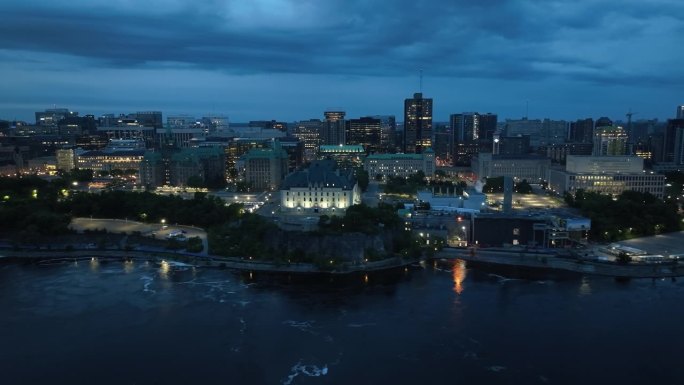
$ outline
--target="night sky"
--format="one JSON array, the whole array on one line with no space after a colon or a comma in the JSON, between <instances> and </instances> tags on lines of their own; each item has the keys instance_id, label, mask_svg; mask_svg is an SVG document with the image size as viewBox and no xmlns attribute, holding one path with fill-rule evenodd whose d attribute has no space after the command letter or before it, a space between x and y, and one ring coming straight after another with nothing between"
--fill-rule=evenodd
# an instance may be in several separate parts
<instances>
[{"instance_id":1,"label":"night sky","mask_svg":"<svg viewBox=\"0 0 684 385\"><path fill-rule=\"evenodd\" d=\"M124 113L142 110L163 110L165 118L168 114L226 115L234 122L262 119L293 120L321 118L326 108L343 108L349 117L394 113L402 121L403 100L419 90L419 70L423 70L423 95L434 98L434 119L447 120L449 114L467 111L494 112L502 119L523 117L528 101L530 118L572 119L605 116L622 120L630 108L637 113L633 118L673 118L677 104L684 104L684 1L678 0L425 0L239 0L1 0L0 16L0 119L34 120L34 111L65 106L82 114Z\"/></svg>"}]
</instances>

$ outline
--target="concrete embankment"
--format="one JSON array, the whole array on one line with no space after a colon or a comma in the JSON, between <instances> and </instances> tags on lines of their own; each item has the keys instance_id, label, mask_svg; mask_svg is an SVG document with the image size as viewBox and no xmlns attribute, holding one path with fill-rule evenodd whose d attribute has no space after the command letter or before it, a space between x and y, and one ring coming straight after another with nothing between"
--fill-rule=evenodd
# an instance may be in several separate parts
<instances>
[{"instance_id":1,"label":"concrete embankment","mask_svg":"<svg viewBox=\"0 0 684 385\"><path fill-rule=\"evenodd\" d=\"M309 263L279 263L214 256L204 256L179 252L164 252L108 250L73 250L69 251L55 250L2 250L0 254L0 263L48 263L71 262L77 260L87 260L94 258L109 260L136 260L153 261L165 259L187 263L198 267L213 268L220 268L246 271L284 273L327 274L343 274L384 270L406 266L418 261L418 259L392 258L359 264L342 264L322 267Z\"/></svg>"},{"instance_id":2,"label":"concrete embankment","mask_svg":"<svg viewBox=\"0 0 684 385\"><path fill-rule=\"evenodd\" d=\"M600 275L621 278L663 278L684 276L684 265L680 263L634 264L618 264L562 257L552 253L496 250L445 248L435 257L459 259L480 264L488 264L500 266L512 266L525 268L558 270L584 274Z\"/></svg>"}]
</instances>

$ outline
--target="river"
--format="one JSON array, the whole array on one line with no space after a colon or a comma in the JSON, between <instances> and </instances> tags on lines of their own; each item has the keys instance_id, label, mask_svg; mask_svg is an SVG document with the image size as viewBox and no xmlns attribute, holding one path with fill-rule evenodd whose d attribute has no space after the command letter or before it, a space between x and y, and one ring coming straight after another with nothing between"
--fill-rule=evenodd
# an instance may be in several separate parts
<instances>
[{"instance_id":1,"label":"river","mask_svg":"<svg viewBox=\"0 0 684 385\"><path fill-rule=\"evenodd\" d=\"M0 272L0 384L493 384L684 384L683 355L684 281L637 279L625 283L602 277L529 278L521 279L467 267L460 261L421 265L389 272L344 277L302 278L297 276L254 274L204 269L175 272L144 262L101 262L97 260L48 266L1 265Z\"/></svg>"}]
</instances>

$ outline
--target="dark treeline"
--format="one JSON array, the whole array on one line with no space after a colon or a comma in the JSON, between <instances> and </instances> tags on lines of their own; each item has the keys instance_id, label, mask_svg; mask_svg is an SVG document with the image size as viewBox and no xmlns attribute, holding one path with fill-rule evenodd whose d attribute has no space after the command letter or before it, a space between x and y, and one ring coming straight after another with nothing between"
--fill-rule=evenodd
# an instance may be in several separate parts
<instances>
[{"instance_id":1,"label":"dark treeline","mask_svg":"<svg viewBox=\"0 0 684 385\"><path fill-rule=\"evenodd\" d=\"M483 193L500 193L504 191L504 177L491 177L486 179L486 183L483 187ZM513 187L513 191L518 193L525 194L529 194L533 192L532 187L525 178L520 182L516 182Z\"/></svg>"},{"instance_id":2,"label":"dark treeline","mask_svg":"<svg viewBox=\"0 0 684 385\"><path fill-rule=\"evenodd\" d=\"M578 190L574 197L570 194L565 194L565 200L571 207L578 208L582 214L588 217L592 220L590 236L593 241L613 241L642 236L647 236L660 233L678 231L681 225L681 219L677 212L677 206L670 202L663 202L651 194L632 191L625 191L614 200L612 196Z\"/></svg>"},{"instance_id":3,"label":"dark treeline","mask_svg":"<svg viewBox=\"0 0 684 385\"><path fill-rule=\"evenodd\" d=\"M194 199L186 200L176 196L163 196L145 192L106 191L98 194L69 191L71 180L60 178L50 182L34 177L23 178L0 178L0 231L20 240L43 235L51 236L69 233L68 226L72 217L86 217L128 219L151 223L159 223L163 219L168 223L176 223L207 228L238 220L242 214L242 207L238 205L227 206L218 198L199 193L195 195Z\"/></svg>"}]
</instances>

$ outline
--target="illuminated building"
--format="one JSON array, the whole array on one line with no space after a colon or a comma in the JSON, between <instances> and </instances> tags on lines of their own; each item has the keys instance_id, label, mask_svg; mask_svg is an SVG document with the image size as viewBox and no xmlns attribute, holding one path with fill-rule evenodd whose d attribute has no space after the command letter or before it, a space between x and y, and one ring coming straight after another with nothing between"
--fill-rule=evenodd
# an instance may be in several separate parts
<instances>
[{"instance_id":1,"label":"illuminated building","mask_svg":"<svg viewBox=\"0 0 684 385\"><path fill-rule=\"evenodd\" d=\"M592 155L597 156L611 156L626 155L628 137L623 128L619 126L602 126L595 129L594 133L593 148Z\"/></svg>"},{"instance_id":2,"label":"illuminated building","mask_svg":"<svg viewBox=\"0 0 684 385\"><path fill-rule=\"evenodd\" d=\"M372 154L367 156L364 162L364 168L372 179L379 175L385 178L390 177L407 177L421 171L429 178L434 174L435 168L435 158L433 150L428 148L421 154Z\"/></svg>"},{"instance_id":3,"label":"illuminated building","mask_svg":"<svg viewBox=\"0 0 684 385\"><path fill-rule=\"evenodd\" d=\"M358 119L351 119L347 121L346 145L361 145L370 152L377 152L383 148L381 141L382 133L382 124L380 119L369 117L362 117Z\"/></svg>"},{"instance_id":4,"label":"illuminated building","mask_svg":"<svg viewBox=\"0 0 684 385\"><path fill-rule=\"evenodd\" d=\"M328 158L334 160L339 168L347 168L361 166L366 153L362 145L322 145L319 149L319 156L322 160Z\"/></svg>"},{"instance_id":5,"label":"illuminated building","mask_svg":"<svg viewBox=\"0 0 684 385\"><path fill-rule=\"evenodd\" d=\"M338 169L335 162L331 160L319 160L311 163L308 168L289 174L285 179L280 189L281 201L281 207L286 210L303 210L333 212L337 210L344 210L352 205L361 203L361 194L360 189L350 170L345 172Z\"/></svg>"},{"instance_id":6,"label":"illuminated building","mask_svg":"<svg viewBox=\"0 0 684 385\"><path fill-rule=\"evenodd\" d=\"M76 165L75 158L74 150L70 148L65 149L57 149L55 155L56 155L57 169L68 172L74 169Z\"/></svg>"},{"instance_id":7,"label":"illuminated building","mask_svg":"<svg viewBox=\"0 0 684 385\"><path fill-rule=\"evenodd\" d=\"M304 147L304 157L305 161L312 161L317 159L317 153L321 144L322 144L321 133L323 122L317 119L313 119L306 121L302 121L295 123L293 135L303 143Z\"/></svg>"},{"instance_id":8,"label":"illuminated building","mask_svg":"<svg viewBox=\"0 0 684 385\"><path fill-rule=\"evenodd\" d=\"M433 100L430 98L423 98L422 93L415 93L413 98L409 98L405 99L404 108L404 152L420 154L426 149L432 147L432 112Z\"/></svg>"},{"instance_id":9,"label":"illuminated building","mask_svg":"<svg viewBox=\"0 0 684 385\"><path fill-rule=\"evenodd\" d=\"M573 194L579 189L617 196L624 191L629 190L652 194L662 200L664 194L665 176L651 172L644 172L643 167L643 159L637 156L568 156L565 169L550 169L549 174L549 189L558 194L563 194L567 192Z\"/></svg>"},{"instance_id":10,"label":"illuminated building","mask_svg":"<svg viewBox=\"0 0 684 385\"><path fill-rule=\"evenodd\" d=\"M338 110L330 110L324 112L325 120L322 126L323 129L321 134L322 144L325 145L336 145L345 144L345 112Z\"/></svg>"}]
</instances>

